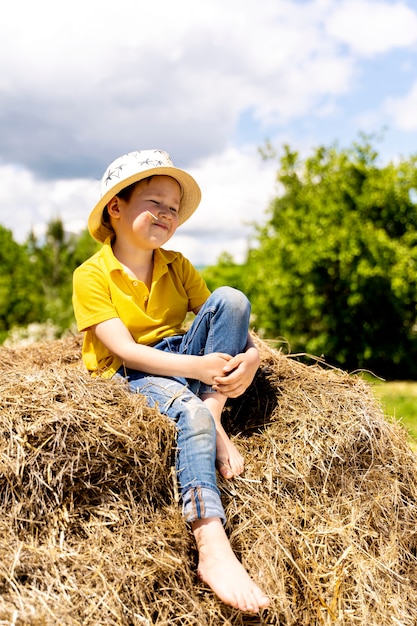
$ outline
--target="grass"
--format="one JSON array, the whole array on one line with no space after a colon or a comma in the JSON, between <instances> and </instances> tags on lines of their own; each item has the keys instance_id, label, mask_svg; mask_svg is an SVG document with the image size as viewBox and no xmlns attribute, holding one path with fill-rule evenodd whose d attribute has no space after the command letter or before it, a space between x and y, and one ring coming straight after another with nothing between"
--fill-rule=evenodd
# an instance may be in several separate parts
<instances>
[{"instance_id":1,"label":"grass","mask_svg":"<svg viewBox=\"0 0 417 626\"><path fill-rule=\"evenodd\" d=\"M408 433L413 444L413 449L417 447L417 381L402 381L382 382L373 380L372 384L375 396L380 402L385 414L397 420L404 426Z\"/></svg>"}]
</instances>

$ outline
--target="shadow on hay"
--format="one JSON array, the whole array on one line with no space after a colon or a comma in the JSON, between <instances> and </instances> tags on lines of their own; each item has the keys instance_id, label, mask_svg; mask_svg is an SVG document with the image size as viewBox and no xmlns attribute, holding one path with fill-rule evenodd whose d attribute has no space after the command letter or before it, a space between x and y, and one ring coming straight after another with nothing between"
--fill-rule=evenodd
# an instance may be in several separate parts
<instances>
[{"instance_id":1,"label":"shadow on hay","mask_svg":"<svg viewBox=\"0 0 417 626\"><path fill-rule=\"evenodd\" d=\"M275 411L279 402L279 397L281 393L279 382L273 380L273 371L271 367L267 366L262 366L258 371L252 384L244 394L238 398L228 400L223 413L223 422L227 432L233 436L239 435L245 438L260 432L271 423Z\"/></svg>"}]
</instances>

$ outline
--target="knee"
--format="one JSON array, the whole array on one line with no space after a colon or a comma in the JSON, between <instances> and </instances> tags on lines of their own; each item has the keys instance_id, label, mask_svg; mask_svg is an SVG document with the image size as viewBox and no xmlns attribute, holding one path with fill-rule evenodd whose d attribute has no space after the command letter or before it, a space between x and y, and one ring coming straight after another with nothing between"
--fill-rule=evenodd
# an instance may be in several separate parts
<instances>
[{"instance_id":1,"label":"knee","mask_svg":"<svg viewBox=\"0 0 417 626\"><path fill-rule=\"evenodd\" d=\"M211 437L215 437L216 429L213 417L211 413L203 403L196 403L188 406L189 420L190 426L196 435L208 435Z\"/></svg>"},{"instance_id":2,"label":"knee","mask_svg":"<svg viewBox=\"0 0 417 626\"><path fill-rule=\"evenodd\" d=\"M182 397L179 407L178 426L182 429L189 429L194 432L195 435L202 434L215 435L216 429L214 419L211 413L204 403L198 397L193 394L187 394Z\"/></svg>"},{"instance_id":3,"label":"knee","mask_svg":"<svg viewBox=\"0 0 417 626\"><path fill-rule=\"evenodd\" d=\"M236 311L240 310L243 314L250 310L251 306L249 301L245 294L241 291L237 289L227 286L217 288L212 295L224 302L225 305L229 308L231 308Z\"/></svg>"},{"instance_id":4,"label":"knee","mask_svg":"<svg viewBox=\"0 0 417 626\"><path fill-rule=\"evenodd\" d=\"M181 446L184 442L184 438L195 447L195 449L208 454L214 454L216 447L216 428L214 419L211 413L203 403L193 403L187 405L187 407L183 412L182 418L178 424L178 427L181 434Z\"/></svg>"}]
</instances>

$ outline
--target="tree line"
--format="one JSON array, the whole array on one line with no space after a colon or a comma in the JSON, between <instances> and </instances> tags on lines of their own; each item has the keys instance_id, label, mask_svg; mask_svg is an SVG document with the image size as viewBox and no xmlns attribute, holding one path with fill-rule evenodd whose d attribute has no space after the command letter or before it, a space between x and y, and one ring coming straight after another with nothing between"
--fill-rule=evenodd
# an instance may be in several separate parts
<instances>
[{"instance_id":1,"label":"tree line","mask_svg":"<svg viewBox=\"0 0 417 626\"><path fill-rule=\"evenodd\" d=\"M23 245L15 242L11 231L0 225L0 343L3 343L13 329L26 327L33 323L43 324L50 323L54 326L56 336L62 335L69 329L74 329L74 319L72 307L72 271L96 250L98 245L86 231L78 235L66 233L61 219L53 219L48 225L44 236L38 239L32 231Z\"/></svg>"},{"instance_id":2,"label":"tree line","mask_svg":"<svg viewBox=\"0 0 417 626\"><path fill-rule=\"evenodd\" d=\"M266 211L264 224L255 224L251 246L243 263L239 264L227 253L222 254L215 265L203 268L202 272L211 290L226 283L244 291L252 302L252 326L262 338L276 340L293 353L308 353L349 371L361 368L387 378L417 379L417 155L383 165L369 138L362 137L347 148L319 146L310 157L303 158L288 146L283 146L280 156L268 144L262 152L263 156L277 161L277 194ZM26 326L31 323L52 321L58 334L74 327L71 299L73 270L98 248L86 230L79 235L68 235L60 218L49 223L45 236L39 240L32 232L24 244L15 243L10 231L0 226L0 342L5 339L12 328Z\"/></svg>"}]
</instances>

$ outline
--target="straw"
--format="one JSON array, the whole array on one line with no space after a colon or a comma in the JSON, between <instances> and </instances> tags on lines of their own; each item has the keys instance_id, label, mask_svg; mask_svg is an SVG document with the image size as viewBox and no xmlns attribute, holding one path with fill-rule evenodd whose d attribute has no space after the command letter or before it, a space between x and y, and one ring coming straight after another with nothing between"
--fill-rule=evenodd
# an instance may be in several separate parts
<instances>
[{"instance_id":1,"label":"straw","mask_svg":"<svg viewBox=\"0 0 417 626\"><path fill-rule=\"evenodd\" d=\"M149 216L153 219L157 221L160 221L158 217L153 214L153 213L148 210L145 212L148 213Z\"/></svg>"},{"instance_id":2,"label":"straw","mask_svg":"<svg viewBox=\"0 0 417 626\"><path fill-rule=\"evenodd\" d=\"M261 367L252 386L242 398L228 402L224 421L247 462L244 475L232 481L218 480L228 519L226 528L232 545L251 575L271 595L272 606L259 616L248 616L223 605L195 576L196 554L193 539L182 518L173 471L176 429L155 409L149 409L140 395L131 394L123 383L90 379L80 361L80 336L30 346L0 349L1 438L0 443L0 624L61 626L134 625L264 625L411 626L416 624L417 484L416 458L400 425L387 421L367 382L313 360L309 366L255 338L261 353Z\"/></svg>"}]
</instances>

